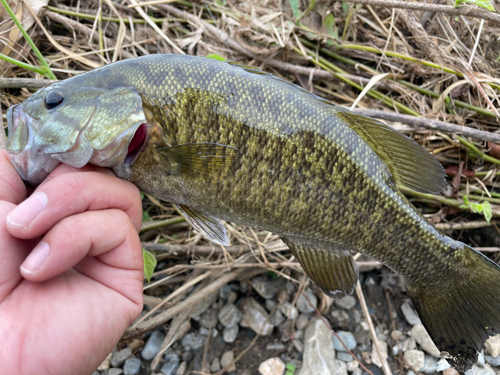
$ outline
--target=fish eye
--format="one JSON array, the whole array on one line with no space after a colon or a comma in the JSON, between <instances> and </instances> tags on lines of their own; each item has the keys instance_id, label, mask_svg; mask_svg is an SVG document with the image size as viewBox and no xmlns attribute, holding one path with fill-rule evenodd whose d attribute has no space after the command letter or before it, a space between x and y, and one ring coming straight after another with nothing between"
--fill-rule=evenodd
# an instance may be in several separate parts
<instances>
[{"instance_id":1,"label":"fish eye","mask_svg":"<svg viewBox=\"0 0 500 375\"><path fill-rule=\"evenodd\" d=\"M64 98L63 93L57 90L54 90L49 92L45 98L45 105L47 109L51 109L55 108L61 104L64 100Z\"/></svg>"}]
</instances>

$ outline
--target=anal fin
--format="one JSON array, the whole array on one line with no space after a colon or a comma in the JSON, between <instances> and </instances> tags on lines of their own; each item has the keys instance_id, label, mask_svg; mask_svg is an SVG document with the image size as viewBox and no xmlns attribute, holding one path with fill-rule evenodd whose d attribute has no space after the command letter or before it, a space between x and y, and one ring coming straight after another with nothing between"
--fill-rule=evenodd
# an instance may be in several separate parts
<instances>
[{"instance_id":1,"label":"anal fin","mask_svg":"<svg viewBox=\"0 0 500 375\"><path fill-rule=\"evenodd\" d=\"M321 290L327 295L333 298L339 299L354 291L358 278L358 268L349 250L347 250L333 244L324 243L309 243L305 240L289 237L280 237L290 249L295 257L297 258L306 273Z\"/></svg>"},{"instance_id":2,"label":"anal fin","mask_svg":"<svg viewBox=\"0 0 500 375\"><path fill-rule=\"evenodd\" d=\"M213 218L192 209L184 205L175 204L173 205L176 209L186 220L190 224L206 238L216 244L228 247L229 243L226 231L222 223L219 219Z\"/></svg>"}]
</instances>

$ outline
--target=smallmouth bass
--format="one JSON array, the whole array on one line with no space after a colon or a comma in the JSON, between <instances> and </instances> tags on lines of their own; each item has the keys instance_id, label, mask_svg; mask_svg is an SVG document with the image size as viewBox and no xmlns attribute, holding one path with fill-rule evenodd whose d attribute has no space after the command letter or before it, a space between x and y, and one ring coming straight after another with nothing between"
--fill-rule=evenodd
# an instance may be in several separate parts
<instances>
[{"instance_id":1,"label":"smallmouth bass","mask_svg":"<svg viewBox=\"0 0 500 375\"><path fill-rule=\"evenodd\" d=\"M252 67L197 57L174 55L152 55L115 63L58 83L37 92L22 104L10 108L8 114L9 138L7 146L13 164L24 179L36 186L61 162L78 168L88 163L113 169L116 175L137 185L142 191L171 202L186 219L209 240L221 245L229 244L221 219L279 234L314 282L328 295L339 298L353 291L359 276L351 251L366 253L385 264L401 277L426 329L445 358L458 370L465 371L474 364L485 340L500 331L500 267L470 247L441 234L414 208L397 188L398 183L422 192L439 193L445 186L444 171L440 163L418 144L388 126L370 118L350 112L285 81Z\"/></svg>"}]
</instances>

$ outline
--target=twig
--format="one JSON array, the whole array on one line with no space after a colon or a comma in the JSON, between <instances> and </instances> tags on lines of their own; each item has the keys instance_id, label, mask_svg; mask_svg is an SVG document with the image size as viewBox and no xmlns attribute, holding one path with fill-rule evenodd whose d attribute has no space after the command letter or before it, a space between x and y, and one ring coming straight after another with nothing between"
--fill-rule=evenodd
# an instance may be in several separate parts
<instances>
[{"instance_id":1,"label":"twig","mask_svg":"<svg viewBox=\"0 0 500 375\"><path fill-rule=\"evenodd\" d=\"M155 251L166 252L176 256L181 256L191 254L205 256L213 254L218 254L223 255L222 251L219 247L205 246L182 245L162 244L146 243L142 243L143 248L149 251ZM235 246L229 246L225 248L227 252L233 255L239 255L250 251L248 245L239 245ZM283 251L288 248L283 247Z\"/></svg>"},{"instance_id":2,"label":"twig","mask_svg":"<svg viewBox=\"0 0 500 375\"><path fill-rule=\"evenodd\" d=\"M467 127L464 127L445 122L418 117L380 110L366 109L355 109L354 111L361 114L385 120L399 122L421 128L453 134L461 134L465 136L481 140L485 140L493 142L500 142L500 134L496 134Z\"/></svg>"},{"instance_id":3,"label":"twig","mask_svg":"<svg viewBox=\"0 0 500 375\"><path fill-rule=\"evenodd\" d=\"M473 143L469 142L462 138L458 136L455 137L465 146L470 150L475 158L479 158L497 165L500 164L500 160L485 154L476 147Z\"/></svg>"},{"instance_id":4,"label":"twig","mask_svg":"<svg viewBox=\"0 0 500 375\"><path fill-rule=\"evenodd\" d=\"M191 307L197 304L207 296L221 288L225 284L226 284L240 276L244 271L243 269L222 275L206 287L199 292L178 303L170 309L157 315L149 320L140 324L135 328L129 328L125 333L123 339L127 341L139 336L152 329L166 322Z\"/></svg>"},{"instance_id":5,"label":"twig","mask_svg":"<svg viewBox=\"0 0 500 375\"><path fill-rule=\"evenodd\" d=\"M176 217L170 219L159 221L147 222L142 224L140 231L140 233L143 233L149 230L155 229L174 224L180 223L185 221L184 217Z\"/></svg>"},{"instance_id":6,"label":"twig","mask_svg":"<svg viewBox=\"0 0 500 375\"><path fill-rule=\"evenodd\" d=\"M390 375L392 374L386 357L382 356L378 343L378 340L373 323L371 319L361 287L359 281L356 286L356 292L362 308L365 317L368 325L373 344L380 359L382 363L382 368L385 375Z\"/></svg>"},{"instance_id":7,"label":"twig","mask_svg":"<svg viewBox=\"0 0 500 375\"><path fill-rule=\"evenodd\" d=\"M455 230L474 229L488 227L494 225L500 225L500 221L494 220L489 222L483 221L457 222L459 223L438 223L433 225L440 230Z\"/></svg>"},{"instance_id":8,"label":"twig","mask_svg":"<svg viewBox=\"0 0 500 375\"><path fill-rule=\"evenodd\" d=\"M420 2L410 2L390 0L343 0L348 3L353 3L368 4L371 6L380 6L394 8L408 9L420 11L429 11L449 14L459 16L459 15L482 19L490 21L495 24L500 25L500 15L495 13L464 5L459 8L455 8L454 6L441 5L437 4L431 4Z\"/></svg>"},{"instance_id":9,"label":"twig","mask_svg":"<svg viewBox=\"0 0 500 375\"><path fill-rule=\"evenodd\" d=\"M3 116L0 115L0 150L2 150L6 148L6 143L7 143L5 131L3 123Z\"/></svg>"}]
</instances>

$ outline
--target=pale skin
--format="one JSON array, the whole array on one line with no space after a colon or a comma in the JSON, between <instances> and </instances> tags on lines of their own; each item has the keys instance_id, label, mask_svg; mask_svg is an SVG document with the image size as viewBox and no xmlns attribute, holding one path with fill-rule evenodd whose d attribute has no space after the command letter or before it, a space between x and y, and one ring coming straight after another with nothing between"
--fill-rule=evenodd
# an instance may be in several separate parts
<instances>
[{"instance_id":1,"label":"pale skin","mask_svg":"<svg viewBox=\"0 0 500 375\"><path fill-rule=\"evenodd\" d=\"M92 374L112 350L126 329L142 311L143 264L141 246L137 231L141 224L142 212L140 194L135 185L115 177L110 170L89 166L79 169L61 165L28 197L25 186L10 162L5 151L0 151L0 361L4 374Z\"/></svg>"}]
</instances>

